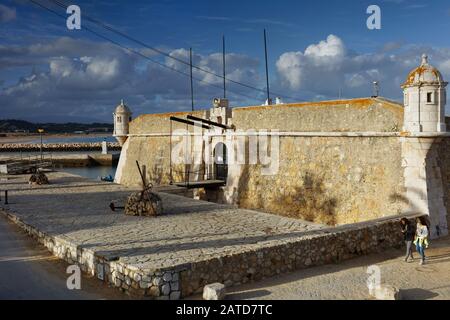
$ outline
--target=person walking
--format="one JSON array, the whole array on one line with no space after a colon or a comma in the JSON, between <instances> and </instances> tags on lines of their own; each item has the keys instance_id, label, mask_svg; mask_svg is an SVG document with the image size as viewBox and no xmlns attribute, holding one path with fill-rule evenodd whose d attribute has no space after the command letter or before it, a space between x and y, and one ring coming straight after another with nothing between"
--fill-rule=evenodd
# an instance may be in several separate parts
<instances>
[{"instance_id":1,"label":"person walking","mask_svg":"<svg viewBox=\"0 0 450 320\"><path fill-rule=\"evenodd\" d=\"M415 229L412 223L406 218L402 218L400 222L401 226L401 231L403 234L404 239L406 247L406 255L404 261L407 262L410 257L412 262L413 261L414 261L412 245L415 238Z\"/></svg>"},{"instance_id":2,"label":"person walking","mask_svg":"<svg viewBox=\"0 0 450 320\"><path fill-rule=\"evenodd\" d=\"M421 264L422 266L425 262L425 249L428 248L428 238L429 232L428 227L426 221L423 217L418 217L416 220L417 224L415 238L414 244L416 245L416 248L419 253L421 257L420 265Z\"/></svg>"}]
</instances>

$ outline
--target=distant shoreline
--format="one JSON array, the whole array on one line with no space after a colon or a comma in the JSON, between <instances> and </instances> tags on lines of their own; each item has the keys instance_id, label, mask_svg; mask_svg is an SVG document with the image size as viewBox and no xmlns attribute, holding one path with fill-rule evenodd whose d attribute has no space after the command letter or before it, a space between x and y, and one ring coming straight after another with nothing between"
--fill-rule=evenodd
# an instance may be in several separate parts
<instances>
[{"instance_id":1,"label":"distant shoreline","mask_svg":"<svg viewBox=\"0 0 450 320\"><path fill-rule=\"evenodd\" d=\"M40 138L40 134L36 133L31 134L15 133L5 133L5 137L0 134L0 144L19 143L30 143ZM43 139L55 139L62 138L60 139L77 138L93 138L112 137L112 133L102 133L80 134L72 134L74 133L63 134L57 133L59 134L43 134Z\"/></svg>"},{"instance_id":2,"label":"distant shoreline","mask_svg":"<svg viewBox=\"0 0 450 320\"><path fill-rule=\"evenodd\" d=\"M91 151L102 150L102 142L97 142L59 143L45 143L41 145L40 143L0 143L0 153L7 152L39 152L42 145L42 151L47 152L62 152ZM108 142L106 143L108 150L113 151L121 150L121 145L117 142Z\"/></svg>"}]
</instances>

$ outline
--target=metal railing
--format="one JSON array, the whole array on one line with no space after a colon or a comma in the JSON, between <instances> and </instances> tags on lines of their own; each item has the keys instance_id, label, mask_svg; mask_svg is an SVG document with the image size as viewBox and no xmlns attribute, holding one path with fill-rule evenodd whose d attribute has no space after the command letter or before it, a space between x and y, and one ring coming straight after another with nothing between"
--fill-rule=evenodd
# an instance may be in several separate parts
<instances>
[{"instance_id":1,"label":"metal railing","mask_svg":"<svg viewBox=\"0 0 450 320\"><path fill-rule=\"evenodd\" d=\"M0 164L2 167L1 173L12 174L16 174L32 172L36 172L38 169L51 168L53 169L53 157L51 153L42 154L34 155L28 155L24 156L21 152L19 156L11 157L4 159L0 159Z\"/></svg>"}]
</instances>

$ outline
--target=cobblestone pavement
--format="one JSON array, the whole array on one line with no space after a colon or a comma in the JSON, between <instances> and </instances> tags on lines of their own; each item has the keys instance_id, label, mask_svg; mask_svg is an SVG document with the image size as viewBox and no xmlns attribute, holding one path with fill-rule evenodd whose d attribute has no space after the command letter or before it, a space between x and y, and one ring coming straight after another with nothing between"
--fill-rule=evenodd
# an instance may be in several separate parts
<instances>
[{"instance_id":1,"label":"cobblestone pavement","mask_svg":"<svg viewBox=\"0 0 450 320\"><path fill-rule=\"evenodd\" d=\"M322 226L284 217L185 198L177 195L161 193L165 215L156 218L124 216L123 211L113 212L109 209L110 200L117 200L122 203L132 190L115 184L93 181L65 173L56 172L47 174L51 183L47 186L31 187L27 184L28 175L16 176L1 180L2 189L9 189L9 205L0 204L6 209L13 212L26 223L31 225L44 232L62 237L81 247L90 249L107 258L119 257L121 262L143 270L151 270L179 265L189 262L250 250L264 246L283 243L312 231L322 228Z\"/></svg>"},{"instance_id":2,"label":"cobblestone pavement","mask_svg":"<svg viewBox=\"0 0 450 320\"><path fill-rule=\"evenodd\" d=\"M378 265L381 270L381 282L393 285L402 290L403 299L450 299L450 237L432 242L427 254L429 259L424 266L419 266L417 258L414 262L404 263L403 258L403 251L393 249L382 253L357 258L334 265L328 265L299 271L286 275L267 279L260 282L231 288L227 299L264 299L289 300L331 299L335 300L348 299L369 299L366 283L368 278L367 269L369 265Z\"/></svg>"}]
</instances>

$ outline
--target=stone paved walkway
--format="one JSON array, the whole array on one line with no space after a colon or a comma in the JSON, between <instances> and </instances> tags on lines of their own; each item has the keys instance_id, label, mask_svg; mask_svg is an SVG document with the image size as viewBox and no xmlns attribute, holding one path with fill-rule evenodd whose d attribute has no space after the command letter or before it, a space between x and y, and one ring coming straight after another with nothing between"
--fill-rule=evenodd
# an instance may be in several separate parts
<instances>
[{"instance_id":1,"label":"stone paved walkway","mask_svg":"<svg viewBox=\"0 0 450 320\"><path fill-rule=\"evenodd\" d=\"M99 255L109 258L118 257L122 263L144 270L151 270L170 267L193 261L210 258L257 248L268 245L279 244L312 231L322 228L322 226L288 218L185 198L177 195L161 193L165 215L155 218L125 216L122 211L113 212L108 208L111 200L123 201L132 190L115 184L93 181L81 177L56 172L48 174L51 186L30 187L27 183L28 175L12 177L7 180L0 176L0 188L9 190L9 203L7 207L1 201L0 206L15 213L20 219L42 231L54 235L58 235L79 246L93 250Z\"/></svg>"},{"instance_id":2,"label":"stone paved walkway","mask_svg":"<svg viewBox=\"0 0 450 320\"><path fill-rule=\"evenodd\" d=\"M366 283L368 278L367 267L371 265L378 265L381 270L381 281L395 286L402 289L403 299L441 299L450 300L450 237L432 242L427 254L429 258L427 265L419 266L418 261L407 263L403 262L403 251L393 249L382 253L357 258L334 265L327 265L299 271L286 275L263 280L259 282L231 288L227 299L264 299L287 300L335 299L339 300L346 299L369 299Z\"/></svg>"}]
</instances>

